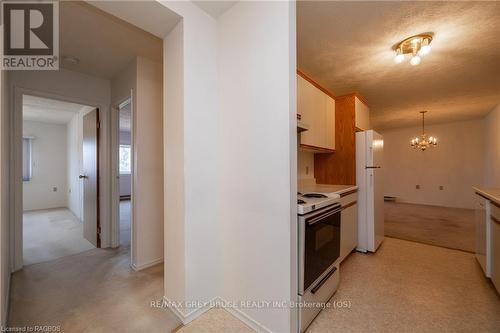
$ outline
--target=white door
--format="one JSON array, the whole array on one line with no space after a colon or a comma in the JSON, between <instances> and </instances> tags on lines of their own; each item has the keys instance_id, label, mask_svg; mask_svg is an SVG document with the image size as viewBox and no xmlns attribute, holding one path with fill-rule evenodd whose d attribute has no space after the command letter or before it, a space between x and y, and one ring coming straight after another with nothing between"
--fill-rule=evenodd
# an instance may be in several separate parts
<instances>
[{"instance_id":1,"label":"white door","mask_svg":"<svg viewBox=\"0 0 500 333\"><path fill-rule=\"evenodd\" d=\"M99 147L99 135L98 131L99 115L99 110L96 109L83 116L83 169L80 178L83 182L83 229L84 237L96 247L100 247L99 226L99 186L98 182L99 176L99 169L98 171L99 159L98 155Z\"/></svg>"}]
</instances>

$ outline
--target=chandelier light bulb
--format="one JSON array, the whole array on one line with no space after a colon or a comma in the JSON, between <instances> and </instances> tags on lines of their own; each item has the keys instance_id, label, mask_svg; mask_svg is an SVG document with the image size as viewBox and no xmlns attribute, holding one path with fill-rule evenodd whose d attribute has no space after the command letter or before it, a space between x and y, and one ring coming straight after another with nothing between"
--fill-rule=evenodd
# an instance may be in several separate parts
<instances>
[{"instance_id":1,"label":"chandelier light bulb","mask_svg":"<svg viewBox=\"0 0 500 333\"><path fill-rule=\"evenodd\" d=\"M430 53L431 50L431 46L429 45L429 41L427 38L423 40L422 45L419 51L419 55L422 56L424 56Z\"/></svg>"},{"instance_id":2,"label":"chandelier light bulb","mask_svg":"<svg viewBox=\"0 0 500 333\"><path fill-rule=\"evenodd\" d=\"M419 63L420 65L421 60L420 56L416 55L413 55L410 61L410 64L414 66L418 65Z\"/></svg>"},{"instance_id":3,"label":"chandelier light bulb","mask_svg":"<svg viewBox=\"0 0 500 333\"><path fill-rule=\"evenodd\" d=\"M422 47L419 52L419 55L424 56L430 53L431 48L430 45L425 45L427 46L422 46Z\"/></svg>"},{"instance_id":4,"label":"chandelier light bulb","mask_svg":"<svg viewBox=\"0 0 500 333\"><path fill-rule=\"evenodd\" d=\"M394 61L397 63L401 63L404 59L404 54L402 54L401 49L398 49L396 52L396 57L395 55Z\"/></svg>"}]
</instances>

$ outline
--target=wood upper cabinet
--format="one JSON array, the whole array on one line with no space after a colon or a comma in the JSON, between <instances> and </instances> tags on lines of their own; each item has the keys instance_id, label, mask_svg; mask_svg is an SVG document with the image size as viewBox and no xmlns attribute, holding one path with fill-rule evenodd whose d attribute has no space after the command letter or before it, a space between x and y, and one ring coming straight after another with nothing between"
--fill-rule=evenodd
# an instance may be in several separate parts
<instances>
[{"instance_id":1,"label":"wood upper cabinet","mask_svg":"<svg viewBox=\"0 0 500 333\"><path fill-rule=\"evenodd\" d=\"M301 121L305 124L309 126L309 130L305 131L300 134L300 144L302 148L312 149L317 152L333 152L335 148L335 100L300 75L297 75L297 111L301 116Z\"/></svg>"},{"instance_id":2,"label":"wood upper cabinet","mask_svg":"<svg viewBox=\"0 0 500 333\"><path fill-rule=\"evenodd\" d=\"M368 106L357 96L353 96L354 100L355 110L355 125L357 129L363 131L371 129L370 119L370 115Z\"/></svg>"}]
</instances>

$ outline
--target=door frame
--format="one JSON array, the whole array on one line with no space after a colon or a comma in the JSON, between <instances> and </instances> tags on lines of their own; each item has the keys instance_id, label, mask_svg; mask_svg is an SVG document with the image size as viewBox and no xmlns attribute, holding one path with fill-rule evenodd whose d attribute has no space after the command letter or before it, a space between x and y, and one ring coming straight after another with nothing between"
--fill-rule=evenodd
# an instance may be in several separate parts
<instances>
[{"instance_id":1,"label":"door frame","mask_svg":"<svg viewBox=\"0 0 500 333\"><path fill-rule=\"evenodd\" d=\"M98 134L101 139L106 134L105 127L102 122L103 116L100 110L105 110L108 106L98 102L91 101L76 97L71 97L48 92L29 89L13 84L12 101L10 112L11 117L11 155L10 168L12 177L9 192L11 200L10 205L10 239L11 261L11 269L13 272L22 269L24 265L23 260L23 193L22 170L22 137L23 133L22 120L22 101L23 95L28 95L90 106L99 109L99 113L101 125L98 130ZM106 192L105 180L101 177L98 184L101 193L98 197L98 203L100 210L98 219L103 222L103 205ZM106 165L101 157L105 156L104 148L101 144L98 148L99 162L98 168L101 169ZM103 226L101 222L101 239L102 237Z\"/></svg>"},{"instance_id":2,"label":"door frame","mask_svg":"<svg viewBox=\"0 0 500 333\"><path fill-rule=\"evenodd\" d=\"M111 177L112 181L111 188L111 193L112 197L111 202L111 246L115 248L120 246L120 194L119 152L119 111L121 106L130 102L131 112L131 187L130 210L130 226L131 230L130 235L130 265L132 265L135 252L134 241L134 199L135 201L134 190L135 159L134 126L135 123L134 118L135 113L134 106L134 91L132 88L128 94L117 99L113 103L111 109Z\"/></svg>"}]
</instances>

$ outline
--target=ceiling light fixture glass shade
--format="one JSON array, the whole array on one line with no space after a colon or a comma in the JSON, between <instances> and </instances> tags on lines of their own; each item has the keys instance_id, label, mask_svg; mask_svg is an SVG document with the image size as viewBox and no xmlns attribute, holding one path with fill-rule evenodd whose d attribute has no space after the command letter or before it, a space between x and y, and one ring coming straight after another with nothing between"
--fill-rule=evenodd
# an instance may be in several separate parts
<instances>
[{"instance_id":1,"label":"ceiling light fixture glass shade","mask_svg":"<svg viewBox=\"0 0 500 333\"><path fill-rule=\"evenodd\" d=\"M400 63L404 61L406 53L412 55L410 60L410 64L414 66L420 64L421 58L429 53L431 49L430 43L432 42L433 34L431 33L427 33L409 37L398 43L393 46L393 49L396 54L394 60L396 63Z\"/></svg>"},{"instance_id":2,"label":"ceiling light fixture glass shade","mask_svg":"<svg viewBox=\"0 0 500 333\"><path fill-rule=\"evenodd\" d=\"M422 133L421 135L414 138L410 141L410 146L415 149L419 149L423 151L424 151L429 147L436 147L437 145L437 138L433 136L427 136L425 133L425 113L428 111L421 111L422 117Z\"/></svg>"}]
</instances>

